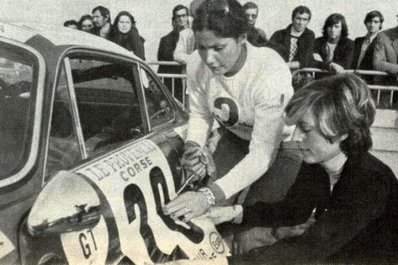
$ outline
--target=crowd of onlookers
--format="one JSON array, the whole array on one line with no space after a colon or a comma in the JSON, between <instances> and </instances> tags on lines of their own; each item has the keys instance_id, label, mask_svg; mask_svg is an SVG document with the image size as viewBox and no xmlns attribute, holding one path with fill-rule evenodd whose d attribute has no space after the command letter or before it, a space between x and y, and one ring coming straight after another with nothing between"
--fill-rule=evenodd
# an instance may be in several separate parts
<instances>
[{"instance_id":1,"label":"crowd of onlookers","mask_svg":"<svg viewBox=\"0 0 398 265\"><path fill-rule=\"evenodd\" d=\"M256 27L256 21L259 14L259 7L254 2L248 2L243 5L245 12L247 27L247 41L257 47L269 47L278 52L292 70L308 67L314 67L333 72L340 73L347 69L355 69L384 71L390 74L398 74L398 65L397 61L398 49L398 28L393 28L380 32L383 26L384 18L380 11L374 10L369 12L364 19L364 24L367 30L366 34L353 40L348 37L348 29L345 18L342 14L334 13L328 16L324 24L321 37L315 38L314 32L308 28L312 15L311 10L305 6L299 6L294 9L291 17L292 23L285 28L277 31L268 39L263 29ZM65 22L64 26L86 31L110 40L135 53L139 57L145 60L144 39L139 33L135 25L134 17L128 11L123 11L118 14L112 25L110 12L108 8L101 6L97 6L92 10L92 14L83 15L79 21L69 20ZM179 74L183 73L189 56L196 48L195 45L194 34L190 26L191 16L189 8L181 4L174 7L172 11L172 30L160 39L157 57L158 61L172 61L179 62L182 66L172 65L160 65L158 72L162 73ZM180 79L174 80L175 95L177 99L182 99L182 84ZM173 80L165 78L165 85L171 89Z\"/></svg>"},{"instance_id":2,"label":"crowd of onlookers","mask_svg":"<svg viewBox=\"0 0 398 265\"><path fill-rule=\"evenodd\" d=\"M142 59L145 59L145 55L144 44L145 40L139 33L135 25L135 19L128 11L122 11L118 13L112 25L110 12L108 8L101 6L97 6L92 11L91 15L87 14L82 16L79 21L69 20L64 22L64 26L85 31L109 40L129 50Z\"/></svg>"},{"instance_id":3,"label":"crowd of onlookers","mask_svg":"<svg viewBox=\"0 0 398 265\"><path fill-rule=\"evenodd\" d=\"M247 40L255 47L270 47L277 51L288 64L291 69L297 69L311 66L336 72L341 72L345 69L379 70L394 74L398 73L397 55L398 45L388 45L388 39L393 43L398 34L398 29L385 30L376 41L378 34L382 28L384 18L380 11L374 10L368 13L364 19L364 23L367 31L363 37L358 37L354 41L348 37L348 29L345 18L342 14L334 13L327 17L324 24L321 37L315 38L314 32L307 27L311 19L312 13L307 6L297 6L292 13L292 23L285 28L277 31L268 39L263 29L256 27L256 22L259 12L258 6L252 2L248 2L243 5L247 21ZM110 12L108 8L101 6L97 6L92 10L92 14L83 15L78 21L72 20L65 21L64 26L92 33L112 41L135 53L139 57L145 60L144 39L138 32L133 15L126 11L121 11L116 17L112 25ZM190 25L190 11L185 5L177 5L172 12L172 31L160 39L157 57L158 61L175 61L185 65L188 57L195 49L194 35ZM181 73L184 69L179 66L161 66L158 71L162 73Z\"/></svg>"}]
</instances>

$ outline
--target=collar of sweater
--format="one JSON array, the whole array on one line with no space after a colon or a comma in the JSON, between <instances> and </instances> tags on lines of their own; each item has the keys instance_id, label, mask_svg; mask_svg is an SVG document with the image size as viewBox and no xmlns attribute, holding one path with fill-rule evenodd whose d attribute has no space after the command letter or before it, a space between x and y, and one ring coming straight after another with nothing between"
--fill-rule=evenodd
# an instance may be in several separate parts
<instances>
[{"instance_id":1,"label":"collar of sweater","mask_svg":"<svg viewBox=\"0 0 398 265\"><path fill-rule=\"evenodd\" d=\"M341 172L345 163L347 160L347 156L342 152L340 152L340 153L331 159L322 163L321 164L321 165L325 170L328 174L329 176L333 176L340 175Z\"/></svg>"}]
</instances>

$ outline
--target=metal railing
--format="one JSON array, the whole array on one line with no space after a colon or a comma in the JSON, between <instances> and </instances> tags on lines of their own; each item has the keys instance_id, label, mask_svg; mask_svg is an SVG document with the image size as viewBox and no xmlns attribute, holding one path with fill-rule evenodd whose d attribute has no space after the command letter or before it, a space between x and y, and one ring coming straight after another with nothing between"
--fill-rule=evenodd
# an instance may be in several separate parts
<instances>
[{"instance_id":1,"label":"metal railing","mask_svg":"<svg viewBox=\"0 0 398 265\"><path fill-rule=\"evenodd\" d=\"M157 74L163 82L167 79L171 80L171 92L173 96L174 97L182 103L185 108L187 108L186 91L186 74L177 74L161 73L157 73ZM163 61L150 61L152 62L148 62L148 63L151 67L163 65L172 66L181 66L181 64L177 62ZM181 89L182 91L181 90L182 99L176 98L176 95L177 89ZM181 80L182 87L176 87L176 80Z\"/></svg>"},{"instance_id":2,"label":"metal railing","mask_svg":"<svg viewBox=\"0 0 398 265\"><path fill-rule=\"evenodd\" d=\"M392 85L374 84L367 82L370 89L376 92L375 99L376 103L378 107L385 107L392 108L394 103L393 101L394 93L395 92L397 98L398 96L398 80ZM171 79L171 94L175 97L177 89L182 89L182 99L181 103L187 108L186 91L186 74L178 74L158 73L158 75L164 83L165 79ZM322 73L323 74L332 74L330 72L316 68L302 68L304 69L299 69L292 72L293 80L295 75L299 74L306 73L310 75L308 79L311 80L316 79L316 74ZM359 70L346 70L345 73L353 73L358 75L362 77L366 76L375 77L390 77L387 73L379 71ZM161 61L153 61L147 63L154 68L156 66L163 65L180 66L179 62ZM389 92L388 98L389 96L388 102L385 102L384 97L382 100L382 94L387 95L381 91ZM180 79L183 87L176 87L176 80Z\"/></svg>"},{"instance_id":3,"label":"metal railing","mask_svg":"<svg viewBox=\"0 0 398 265\"><path fill-rule=\"evenodd\" d=\"M388 107L390 108L393 107L393 103L394 90L397 97L398 95L398 81L395 81L395 85L372 84L368 82L369 88L377 93L375 98L376 104L379 108L383 103L381 99L382 91L388 91L389 93ZM345 70L346 73L353 73L362 77L366 76L375 77L390 77L387 73L379 71L361 70ZM316 74L319 73L328 74L332 74L330 72L316 68L302 68L304 69L299 69L292 72L293 77L300 73L305 73L310 74L310 79L316 79Z\"/></svg>"}]
</instances>

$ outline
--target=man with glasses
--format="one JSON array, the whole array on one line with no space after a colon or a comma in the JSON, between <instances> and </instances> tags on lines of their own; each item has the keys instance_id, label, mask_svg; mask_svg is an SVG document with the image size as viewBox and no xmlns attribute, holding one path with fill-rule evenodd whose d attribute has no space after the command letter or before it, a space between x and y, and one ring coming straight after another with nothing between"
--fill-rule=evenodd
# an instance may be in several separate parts
<instances>
[{"instance_id":1,"label":"man with glasses","mask_svg":"<svg viewBox=\"0 0 398 265\"><path fill-rule=\"evenodd\" d=\"M188 26L188 8L183 5L178 5L174 7L172 14L173 14L172 20L173 30L166 35L161 38L159 46L158 51L157 57L158 61L174 61L173 55L179 38L180 31L186 29ZM182 66L160 65L157 73L161 73L182 74ZM182 101L182 84L181 79L175 79L174 95L178 100ZM172 79L168 78L164 78L164 82L171 92L172 90Z\"/></svg>"},{"instance_id":2,"label":"man with glasses","mask_svg":"<svg viewBox=\"0 0 398 265\"><path fill-rule=\"evenodd\" d=\"M247 34L247 38L248 40L253 46L260 47L266 46L267 40L265 32L261 29L255 27L256 22L258 15L258 7L255 3L251 2L248 2L243 5L243 7L245 11L245 16L246 16L249 29Z\"/></svg>"}]
</instances>

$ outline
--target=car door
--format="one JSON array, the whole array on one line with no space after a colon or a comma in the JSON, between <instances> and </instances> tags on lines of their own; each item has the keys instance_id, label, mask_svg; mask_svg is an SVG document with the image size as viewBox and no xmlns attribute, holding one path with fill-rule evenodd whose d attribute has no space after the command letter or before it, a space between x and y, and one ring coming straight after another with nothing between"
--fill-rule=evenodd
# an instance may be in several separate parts
<instances>
[{"instance_id":1,"label":"car door","mask_svg":"<svg viewBox=\"0 0 398 265\"><path fill-rule=\"evenodd\" d=\"M227 254L228 250L212 223L206 219L186 224L163 215L162 206L174 197L183 179L178 159L182 147L183 127L186 120L170 96L164 92L160 82L147 67L126 58L81 50L76 50L66 56L60 71L54 105L53 118L48 151L46 175L48 183L38 198L32 209L20 238L23 264L54 262L74 264L142 264L146 262L156 263L183 258L208 258Z\"/></svg>"}]
</instances>

